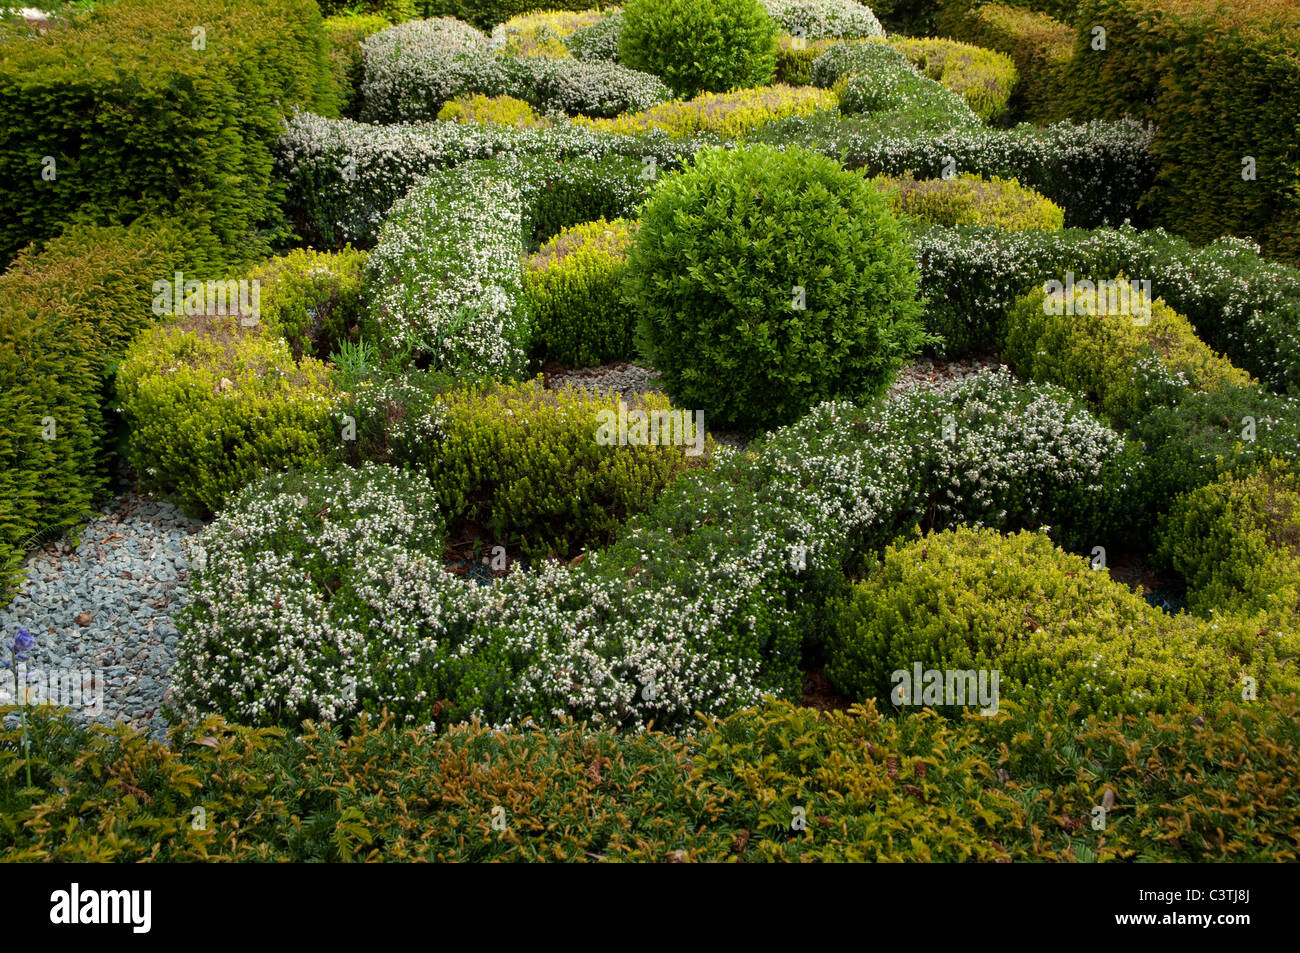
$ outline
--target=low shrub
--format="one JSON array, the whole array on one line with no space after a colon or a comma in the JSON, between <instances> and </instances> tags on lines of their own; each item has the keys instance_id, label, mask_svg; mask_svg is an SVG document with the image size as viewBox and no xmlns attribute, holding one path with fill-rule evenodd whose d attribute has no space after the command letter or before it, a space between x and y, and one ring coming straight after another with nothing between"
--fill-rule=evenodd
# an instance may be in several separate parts
<instances>
[{"instance_id":1,"label":"low shrub","mask_svg":"<svg viewBox=\"0 0 1300 953\"><path fill-rule=\"evenodd\" d=\"M363 74L360 89L363 101L362 118L369 122L385 122L433 120L447 100L464 93L499 95L507 92L506 60L488 54L488 37L459 19L439 18L411 21L393 26L362 39Z\"/></svg>"},{"instance_id":2,"label":"low shrub","mask_svg":"<svg viewBox=\"0 0 1300 953\"><path fill-rule=\"evenodd\" d=\"M1060 385L1084 394L1107 420L1122 428L1130 427L1155 406L1174 404L1184 391L1219 391L1253 385L1252 379L1202 343L1187 320L1158 299L1153 299L1122 275L1110 283L1124 293L1107 294L1103 280L1088 294L1072 276L1062 276L1060 295L1051 299L1041 288L1016 302L1008 311L1001 341L1001 355L1023 377Z\"/></svg>"},{"instance_id":3,"label":"low shrub","mask_svg":"<svg viewBox=\"0 0 1300 953\"><path fill-rule=\"evenodd\" d=\"M604 132L632 135L659 129L677 138L709 133L732 138L742 137L765 124L781 117L807 114L836 107L837 100L833 93L819 89L774 85L758 89L740 90L728 93L704 93L690 100L669 102L638 113L622 115L614 119L585 121L589 127Z\"/></svg>"},{"instance_id":4,"label":"low shrub","mask_svg":"<svg viewBox=\"0 0 1300 953\"><path fill-rule=\"evenodd\" d=\"M619 58L618 49L623 17L621 9L608 12L599 20L587 26L577 29L566 38L566 43L573 57L582 60L605 60L617 63Z\"/></svg>"},{"instance_id":5,"label":"low shrub","mask_svg":"<svg viewBox=\"0 0 1300 953\"><path fill-rule=\"evenodd\" d=\"M418 14L423 17L453 17L466 21L483 30L489 30L496 25L507 22L518 15L539 9L539 0L415 0ZM580 11L605 8L612 5L604 0L546 0L542 8L552 11Z\"/></svg>"},{"instance_id":6,"label":"low shrub","mask_svg":"<svg viewBox=\"0 0 1300 953\"><path fill-rule=\"evenodd\" d=\"M784 35L778 37L776 68L774 78L774 83L796 86L808 86L812 81L812 65L820 55L839 41L832 39L810 40Z\"/></svg>"},{"instance_id":7,"label":"low shrub","mask_svg":"<svg viewBox=\"0 0 1300 953\"><path fill-rule=\"evenodd\" d=\"M644 207L636 242L629 253L628 296L638 315L638 345L662 375L665 389L678 403L703 410L720 425L754 429L791 422L818 401L838 397L865 399L881 391L904 359L925 341L917 325L916 272L901 228L878 190L828 159L796 150L783 153L766 146L734 151L703 150L688 171L663 179Z\"/></svg>"},{"instance_id":8,"label":"low shrub","mask_svg":"<svg viewBox=\"0 0 1300 953\"><path fill-rule=\"evenodd\" d=\"M633 239L635 224L620 219L610 222L601 219L562 231L530 258L524 273L524 291L534 328L534 347L547 358L580 368L633 355L633 317L622 299L627 251Z\"/></svg>"},{"instance_id":9,"label":"low shrub","mask_svg":"<svg viewBox=\"0 0 1300 953\"><path fill-rule=\"evenodd\" d=\"M346 19L380 18L387 23L400 23L417 17L417 0L318 0L323 15L328 18L341 20Z\"/></svg>"},{"instance_id":10,"label":"low shrub","mask_svg":"<svg viewBox=\"0 0 1300 953\"><path fill-rule=\"evenodd\" d=\"M366 265L366 297L381 340L390 348L412 348L427 356L433 368L465 372L471 375L516 376L524 371L529 337L528 317L522 302L523 231L520 192L506 170L485 162L431 175L392 208Z\"/></svg>"},{"instance_id":11,"label":"low shrub","mask_svg":"<svg viewBox=\"0 0 1300 953\"><path fill-rule=\"evenodd\" d=\"M1293 667L1300 656L1300 501L1300 480L1291 466L1275 459L1259 466L1222 475L1217 480L1178 499L1162 521L1157 534L1157 554L1186 579L1190 611L1212 618L1215 612L1231 614L1271 614L1283 619L1290 630L1288 652Z\"/></svg>"},{"instance_id":12,"label":"low shrub","mask_svg":"<svg viewBox=\"0 0 1300 953\"><path fill-rule=\"evenodd\" d=\"M625 5L619 39L619 61L624 65L657 75L681 98L691 98L703 92L722 92L766 85L775 73L776 28L759 0L631 0Z\"/></svg>"},{"instance_id":13,"label":"low shrub","mask_svg":"<svg viewBox=\"0 0 1300 953\"><path fill-rule=\"evenodd\" d=\"M945 337L949 354L994 343L1005 310L1012 301L1052 278L1060 280L1068 270L1080 275L1125 274L1152 282L1152 292L1190 320L1200 338L1275 391L1300 393L1300 271L1259 258L1258 247L1230 238L1199 248L1159 230L1139 232L1131 228L1010 233L986 228L935 228L917 236L917 256L922 268L922 290L929 303L926 315L928 329Z\"/></svg>"},{"instance_id":14,"label":"low shrub","mask_svg":"<svg viewBox=\"0 0 1300 953\"><path fill-rule=\"evenodd\" d=\"M989 225L1010 230L1058 231L1063 227L1064 213L1060 207L1033 190L1021 187L1015 180L985 179L969 173L953 179L918 180L910 178L877 177L874 181L885 191L895 212L930 225Z\"/></svg>"},{"instance_id":15,"label":"low shrub","mask_svg":"<svg viewBox=\"0 0 1300 953\"><path fill-rule=\"evenodd\" d=\"M994 531L962 528L888 547L881 566L855 588L842 607L831 643L826 676L852 699L881 698L916 704L923 686L912 684L910 694L892 673L934 670L998 672L1000 695L1012 702L1035 708L1047 702L1077 704L1085 713L1166 712L1191 701L1201 703L1229 696L1237 679L1235 661L1211 641L1206 624L1189 616L1169 616L1075 556L1056 549L1044 535L1023 532L1006 538ZM951 698L926 693L925 703L952 712Z\"/></svg>"},{"instance_id":16,"label":"low shrub","mask_svg":"<svg viewBox=\"0 0 1300 953\"><path fill-rule=\"evenodd\" d=\"M359 110L359 89L362 76L362 57L361 40L386 28L390 21L379 15L357 15L353 16L335 16L327 18L323 25L329 45L329 63L335 86L335 95L342 115L355 115Z\"/></svg>"},{"instance_id":17,"label":"low shrub","mask_svg":"<svg viewBox=\"0 0 1300 953\"><path fill-rule=\"evenodd\" d=\"M962 97L915 69L906 58L889 46L877 45L877 49L895 54L893 60L869 71L852 73L844 80L840 97L840 111L848 117L862 114L897 113L914 120L924 117L935 131L966 127L981 127L981 122Z\"/></svg>"},{"instance_id":18,"label":"low shrub","mask_svg":"<svg viewBox=\"0 0 1300 953\"><path fill-rule=\"evenodd\" d=\"M776 21L784 32L812 40L826 39L884 38L884 30L870 8L854 0L761 0L771 19Z\"/></svg>"},{"instance_id":19,"label":"low shrub","mask_svg":"<svg viewBox=\"0 0 1300 953\"><path fill-rule=\"evenodd\" d=\"M510 56L566 58L571 55L567 42L574 33L604 21L606 17L603 12L594 10L576 11L539 10L512 17L493 30L493 39L505 54Z\"/></svg>"},{"instance_id":20,"label":"low shrub","mask_svg":"<svg viewBox=\"0 0 1300 953\"><path fill-rule=\"evenodd\" d=\"M324 459L331 429L328 417L331 390L325 365L309 356L296 363L286 342L259 329L245 329L237 316L200 315L192 319L184 317L144 333L126 354L117 376L117 398L131 431L126 455L146 483L175 498L189 511L201 515L219 511L227 498L267 470L320 465Z\"/></svg>"},{"instance_id":21,"label":"low shrub","mask_svg":"<svg viewBox=\"0 0 1300 953\"><path fill-rule=\"evenodd\" d=\"M998 122L1008 116L1010 98L1018 80L1018 74L1014 61L1006 54L949 39L896 37L889 41L893 47L904 53L917 68L952 92L962 96L973 112L984 122Z\"/></svg>"},{"instance_id":22,"label":"low shrub","mask_svg":"<svg viewBox=\"0 0 1300 953\"><path fill-rule=\"evenodd\" d=\"M523 58L506 61L506 91L528 102L540 111L550 114L611 118L630 112L645 110L672 98L670 90L656 76L615 63L597 60L588 61L569 59Z\"/></svg>"},{"instance_id":23,"label":"low shrub","mask_svg":"<svg viewBox=\"0 0 1300 953\"><path fill-rule=\"evenodd\" d=\"M453 121L463 123L492 124L516 128L536 128L550 126L550 121L536 113L528 103L510 96L487 97L480 95L469 95L450 100L440 110L437 118L441 121Z\"/></svg>"},{"instance_id":24,"label":"low shrub","mask_svg":"<svg viewBox=\"0 0 1300 953\"><path fill-rule=\"evenodd\" d=\"M687 469L707 463L706 434L665 429L678 414L655 425L652 433L666 444L632 445L631 428L637 411L653 415L674 409L662 395L646 394L627 405L629 445L616 445L617 432L600 436L606 422L622 413L621 401L576 390L546 391L538 380L511 386L450 391L441 398L443 438L422 450L418 462L428 475L444 514L487 529L492 539L537 558L551 552L567 560L590 547L606 544L628 516L646 510L661 491ZM692 429L698 420L688 412Z\"/></svg>"},{"instance_id":25,"label":"low shrub","mask_svg":"<svg viewBox=\"0 0 1300 953\"><path fill-rule=\"evenodd\" d=\"M348 248L338 253L295 250L252 269L247 278L259 283L261 304L260 320L265 321L268 330L287 339L296 360L308 355L323 360L328 358L341 343L354 335L363 318L362 295L366 253Z\"/></svg>"}]
</instances>

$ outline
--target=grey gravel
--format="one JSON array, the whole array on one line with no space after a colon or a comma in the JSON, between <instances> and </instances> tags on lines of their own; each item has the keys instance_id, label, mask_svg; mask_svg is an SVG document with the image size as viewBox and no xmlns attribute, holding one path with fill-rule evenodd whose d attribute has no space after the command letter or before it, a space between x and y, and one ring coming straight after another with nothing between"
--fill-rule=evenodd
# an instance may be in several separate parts
<instances>
[{"instance_id":1,"label":"grey gravel","mask_svg":"<svg viewBox=\"0 0 1300 953\"><path fill-rule=\"evenodd\" d=\"M25 581L9 605L0 609L0 632L6 645L22 625L38 640L27 666L28 674L42 673L46 685L50 672L59 672L59 686L81 680L81 694L64 695L62 700L78 702L72 717L83 720L126 721L161 738L167 726L162 714L175 656L177 629L171 615L184 606L187 570L182 547L184 539L205 525L182 514L174 505L144 495L129 494L117 498L106 512L90 520L75 543L70 537L49 543L27 556ZM12 673L0 671L0 704L14 703ZM96 686L102 676L102 697Z\"/></svg>"}]
</instances>

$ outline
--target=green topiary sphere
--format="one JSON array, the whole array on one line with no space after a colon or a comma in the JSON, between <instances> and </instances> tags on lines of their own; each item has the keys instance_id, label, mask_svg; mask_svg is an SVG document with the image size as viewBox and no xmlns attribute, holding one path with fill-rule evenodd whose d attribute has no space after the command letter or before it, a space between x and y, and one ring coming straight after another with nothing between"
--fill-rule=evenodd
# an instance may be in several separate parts
<instances>
[{"instance_id":1,"label":"green topiary sphere","mask_svg":"<svg viewBox=\"0 0 1300 953\"><path fill-rule=\"evenodd\" d=\"M777 27L758 0L630 0L625 7L618 48L619 60L623 65L657 75L680 96L687 99L706 91L722 92L770 84L775 73Z\"/></svg>"},{"instance_id":2,"label":"green topiary sphere","mask_svg":"<svg viewBox=\"0 0 1300 953\"><path fill-rule=\"evenodd\" d=\"M711 424L753 431L788 424L823 399L867 399L883 391L898 366L929 339L921 328L917 269L902 227L877 189L857 173L846 171L829 158L797 150L756 146L736 151L716 149L701 152L690 169L664 179L645 206L637 240L629 251L628 299L638 314L637 347L662 372L664 385L678 405L703 410Z\"/></svg>"}]
</instances>

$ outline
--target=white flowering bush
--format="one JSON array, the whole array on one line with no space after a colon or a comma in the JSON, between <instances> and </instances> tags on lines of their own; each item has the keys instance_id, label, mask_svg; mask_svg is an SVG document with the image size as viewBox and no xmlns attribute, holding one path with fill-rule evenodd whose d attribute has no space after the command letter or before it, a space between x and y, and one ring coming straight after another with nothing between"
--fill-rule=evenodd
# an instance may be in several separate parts
<instances>
[{"instance_id":1,"label":"white flowering bush","mask_svg":"<svg viewBox=\"0 0 1300 953\"><path fill-rule=\"evenodd\" d=\"M564 40L572 56L579 60L601 60L617 62L619 57L618 52L619 38L623 23L623 14L621 8L615 8L607 13L601 20L575 31Z\"/></svg>"},{"instance_id":2,"label":"white flowering bush","mask_svg":"<svg viewBox=\"0 0 1300 953\"><path fill-rule=\"evenodd\" d=\"M516 129L499 126L452 122L375 125L298 113L288 120L278 148L278 172L287 182L286 207L303 237L315 247L340 248L346 243L365 248L371 247L387 212L422 176L472 160L507 154L542 157L553 169L574 157L594 162L609 156L627 156L636 163L635 187L644 191L661 175L676 168L699 147L701 138L675 139L659 129L639 135L609 135L567 124L549 129ZM594 205L591 214L581 221L629 214L630 209L608 211ZM597 192L628 189L620 177Z\"/></svg>"},{"instance_id":3,"label":"white flowering bush","mask_svg":"<svg viewBox=\"0 0 1300 953\"><path fill-rule=\"evenodd\" d=\"M884 38L885 31L871 9L855 0L762 0L768 13L786 33L798 35L796 31L801 29L803 38L811 39L870 38Z\"/></svg>"},{"instance_id":4,"label":"white flowering bush","mask_svg":"<svg viewBox=\"0 0 1300 953\"><path fill-rule=\"evenodd\" d=\"M537 57L512 59L507 63L508 93L527 102L540 111L547 114L612 118L627 112L638 112L672 99L672 93L658 77L610 62Z\"/></svg>"},{"instance_id":5,"label":"white flowering bush","mask_svg":"<svg viewBox=\"0 0 1300 953\"><path fill-rule=\"evenodd\" d=\"M376 467L266 483L246 491L200 539L195 552L194 608L186 625L177 694L190 714L216 709L245 722L293 724L305 713L342 714L385 707L413 721L454 720L479 714L494 725L571 716L606 725L684 727L697 711L724 713L769 695L797 697L804 646L825 636L825 606L850 564L875 551L919 519L937 528L968 520L999 528L1048 523L1064 512L1087 520L1118 489L1126 462L1124 443L1057 390L1020 386L1002 372L940 394L920 391L863 409L844 403L822 404L797 423L769 434L747 453L716 453L713 468L687 475L669 488L650 511L629 522L616 544L574 566L549 563L484 586L444 573L434 553L442 526L425 487ZM357 698L350 709L342 699L353 679ZM948 417L955 419L955 441L947 441Z\"/></svg>"},{"instance_id":6,"label":"white flowering bush","mask_svg":"<svg viewBox=\"0 0 1300 953\"><path fill-rule=\"evenodd\" d=\"M468 376L518 377L526 367L529 332L526 312L521 303L523 239L520 192L506 169L486 164L475 164L431 175L392 208L367 263L367 295L373 320L385 342L400 347L409 347L429 356L435 368L453 369Z\"/></svg>"},{"instance_id":7,"label":"white flowering bush","mask_svg":"<svg viewBox=\"0 0 1300 953\"><path fill-rule=\"evenodd\" d=\"M361 40L362 76L359 89L362 100L361 117L368 121L385 122L435 119L443 104L463 91L497 95L505 92L506 75L503 60L490 54L487 36L467 24L451 18L438 18L397 24Z\"/></svg>"}]
</instances>

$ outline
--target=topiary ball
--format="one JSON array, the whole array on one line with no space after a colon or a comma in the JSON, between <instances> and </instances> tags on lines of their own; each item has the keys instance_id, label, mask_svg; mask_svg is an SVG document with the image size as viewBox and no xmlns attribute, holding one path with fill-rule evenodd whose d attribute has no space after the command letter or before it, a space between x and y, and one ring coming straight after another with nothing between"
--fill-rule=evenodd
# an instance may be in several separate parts
<instances>
[{"instance_id":1,"label":"topiary ball","mask_svg":"<svg viewBox=\"0 0 1300 953\"><path fill-rule=\"evenodd\" d=\"M791 423L816 403L830 399L865 400L882 392L905 359L930 340L921 327L917 268L904 231L884 196L859 174L845 170L830 158L803 151L754 146L741 150L704 150L689 169L664 179L643 208L641 228L629 252L627 298L637 314L637 346L659 371L676 404L704 411L711 425L753 431Z\"/></svg>"},{"instance_id":2,"label":"topiary ball","mask_svg":"<svg viewBox=\"0 0 1300 953\"><path fill-rule=\"evenodd\" d=\"M770 84L775 72L777 27L758 0L630 0L625 7L617 49L621 64L657 75L679 96L687 99L706 91L722 92Z\"/></svg>"}]
</instances>

